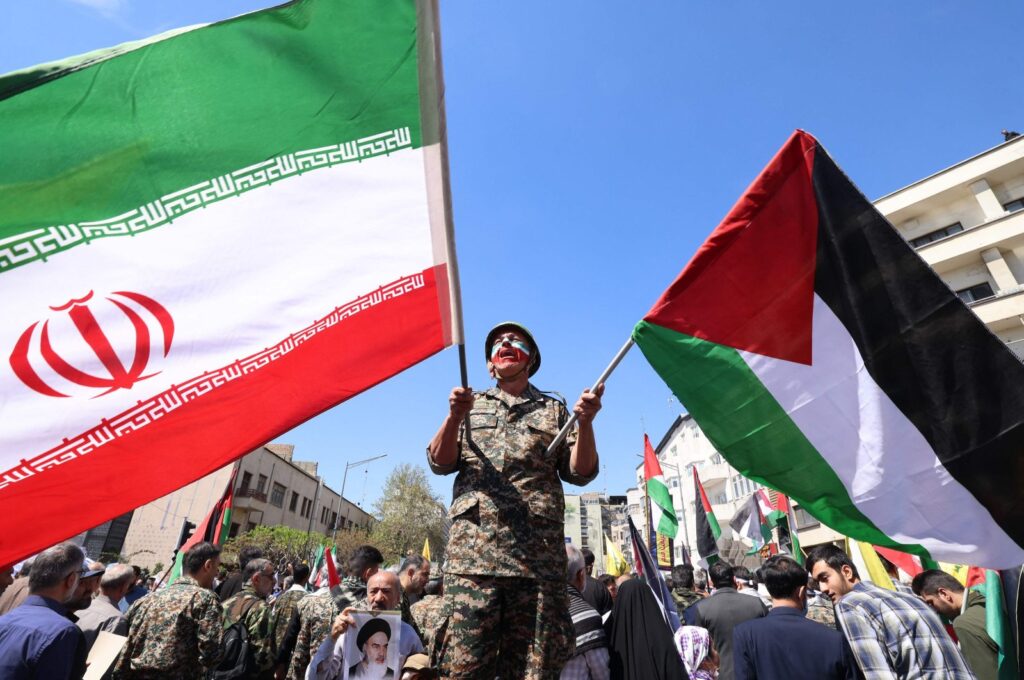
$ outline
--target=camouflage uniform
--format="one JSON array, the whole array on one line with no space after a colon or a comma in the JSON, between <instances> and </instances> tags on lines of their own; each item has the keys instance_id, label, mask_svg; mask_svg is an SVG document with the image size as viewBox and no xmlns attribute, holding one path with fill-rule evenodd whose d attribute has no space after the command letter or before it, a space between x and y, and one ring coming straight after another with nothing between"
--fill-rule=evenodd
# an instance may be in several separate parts
<instances>
[{"instance_id":1,"label":"camouflage uniform","mask_svg":"<svg viewBox=\"0 0 1024 680\"><path fill-rule=\"evenodd\" d=\"M431 666L436 668L439 663L444 645L448 619L445 609L444 597L437 595L425 597L411 606L410 610L414 623L414 627L418 631L426 652L429 656Z\"/></svg>"},{"instance_id":2,"label":"camouflage uniform","mask_svg":"<svg viewBox=\"0 0 1024 680\"><path fill-rule=\"evenodd\" d=\"M267 680L273 678L273 668L276 652L273 623L273 609L255 591L251 583L247 583L240 592L223 602L224 620L224 630L240 620L244 612L244 625L248 632L250 645L253 650L254 672L251 677Z\"/></svg>"},{"instance_id":3,"label":"camouflage uniform","mask_svg":"<svg viewBox=\"0 0 1024 680\"><path fill-rule=\"evenodd\" d=\"M690 606L698 602L704 598L701 595L692 589L685 588L677 586L673 589L671 594L676 606L677 610L680 615Z\"/></svg>"},{"instance_id":4,"label":"camouflage uniform","mask_svg":"<svg viewBox=\"0 0 1024 680\"><path fill-rule=\"evenodd\" d=\"M284 642L290 622L300 600L308 594L303 590L295 590L289 589L279 595L274 601L272 606L273 612L273 623L274 629L273 633L275 649L280 651Z\"/></svg>"},{"instance_id":5,"label":"camouflage uniform","mask_svg":"<svg viewBox=\"0 0 1024 680\"><path fill-rule=\"evenodd\" d=\"M837 629L834 606L828 598L819 596L808 600L806 618L820 623L834 629Z\"/></svg>"},{"instance_id":6,"label":"camouflage uniform","mask_svg":"<svg viewBox=\"0 0 1024 680\"><path fill-rule=\"evenodd\" d=\"M550 457L545 450L570 415L564 403L529 385L518 398L495 387L478 394L469 416L469 434L462 423L458 438L459 458L450 466L437 466L427 453L431 470L441 475L458 471L449 517L452 522L446 552L444 587L446 611L450 613L449 638L441 672L448 677L556 678L573 651L574 630L569 615L565 583L566 559L564 548L564 497L560 479L583 486L597 476L598 464L586 478L570 468L570 455L577 436L575 430Z\"/></svg>"},{"instance_id":7,"label":"camouflage uniform","mask_svg":"<svg viewBox=\"0 0 1024 680\"><path fill-rule=\"evenodd\" d=\"M366 584L354 577L346 577L342 582L336 595L328 590L322 590L301 599L296 607L300 627L287 675L288 680L303 680L312 655L330 632L333 621L342 610L364 599L366 594Z\"/></svg>"},{"instance_id":8,"label":"camouflage uniform","mask_svg":"<svg viewBox=\"0 0 1024 680\"><path fill-rule=\"evenodd\" d=\"M113 668L113 677L117 680L188 680L205 676L208 669L218 665L221 655L222 610L220 601L213 591L202 587L191 577L183 576L169 586L136 601L127 613L129 629L127 642Z\"/></svg>"}]
</instances>

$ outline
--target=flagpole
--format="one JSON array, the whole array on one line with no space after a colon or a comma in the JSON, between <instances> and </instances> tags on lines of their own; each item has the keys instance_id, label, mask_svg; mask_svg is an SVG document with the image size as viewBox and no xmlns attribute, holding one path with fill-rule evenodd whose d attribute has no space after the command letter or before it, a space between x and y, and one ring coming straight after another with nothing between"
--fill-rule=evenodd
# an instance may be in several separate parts
<instances>
[{"instance_id":1,"label":"flagpole","mask_svg":"<svg viewBox=\"0 0 1024 680\"><path fill-rule=\"evenodd\" d=\"M631 336L620 349L589 390L591 392L596 392L598 386L605 382L610 375L633 346L635 344ZM578 418L577 414L573 413L568 421L559 432L547 449L547 453L550 454L563 442L569 431L576 422Z\"/></svg>"}]
</instances>

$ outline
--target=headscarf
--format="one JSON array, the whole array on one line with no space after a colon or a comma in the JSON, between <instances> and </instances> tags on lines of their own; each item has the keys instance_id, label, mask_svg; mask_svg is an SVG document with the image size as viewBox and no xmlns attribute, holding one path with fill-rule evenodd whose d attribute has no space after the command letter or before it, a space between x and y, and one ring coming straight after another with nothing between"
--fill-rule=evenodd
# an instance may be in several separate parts
<instances>
[{"instance_id":1,"label":"headscarf","mask_svg":"<svg viewBox=\"0 0 1024 680\"><path fill-rule=\"evenodd\" d=\"M688 676L681 662L663 613L647 583L639 580L630 580L619 586L610 618L606 625L609 641L611 680L687 680Z\"/></svg>"},{"instance_id":2,"label":"headscarf","mask_svg":"<svg viewBox=\"0 0 1024 680\"><path fill-rule=\"evenodd\" d=\"M699 670L699 667L708 656L710 651L711 641L709 632L704 628L696 626L682 626L675 632L674 639L681 659L692 680L714 680L714 676L709 670Z\"/></svg>"}]
</instances>

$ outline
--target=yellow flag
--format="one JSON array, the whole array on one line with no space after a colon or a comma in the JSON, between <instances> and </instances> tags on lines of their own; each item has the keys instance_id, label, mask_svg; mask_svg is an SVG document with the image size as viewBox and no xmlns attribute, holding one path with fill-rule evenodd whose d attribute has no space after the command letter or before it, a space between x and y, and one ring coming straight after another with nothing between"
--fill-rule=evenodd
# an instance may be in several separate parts
<instances>
[{"instance_id":1,"label":"yellow flag","mask_svg":"<svg viewBox=\"0 0 1024 680\"><path fill-rule=\"evenodd\" d=\"M424 546L422 552L422 556L429 561L431 561L431 555L429 543L429 539L425 539Z\"/></svg>"},{"instance_id":2,"label":"yellow flag","mask_svg":"<svg viewBox=\"0 0 1024 680\"><path fill-rule=\"evenodd\" d=\"M851 551L851 558L861 574L861 578L885 589L896 590L891 578L884 568L878 555L870 543L855 540L857 552Z\"/></svg>"},{"instance_id":3,"label":"yellow flag","mask_svg":"<svg viewBox=\"0 0 1024 680\"><path fill-rule=\"evenodd\" d=\"M606 557L606 569L608 574L618 577L629 572L630 568L618 546L605 534L605 544L609 551Z\"/></svg>"}]
</instances>

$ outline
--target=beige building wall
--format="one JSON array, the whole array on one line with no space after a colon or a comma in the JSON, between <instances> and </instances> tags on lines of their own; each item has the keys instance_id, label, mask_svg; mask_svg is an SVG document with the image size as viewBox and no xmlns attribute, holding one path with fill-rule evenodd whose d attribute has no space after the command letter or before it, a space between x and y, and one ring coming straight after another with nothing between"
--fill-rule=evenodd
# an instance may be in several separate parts
<instances>
[{"instance_id":1,"label":"beige building wall","mask_svg":"<svg viewBox=\"0 0 1024 680\"><path fill-rule=\"evenodd\" d=\"M231 536L261 526L283 526L329 534L336 526L339 531L352 527L369 528L374 518L323 483L317 475L317 463L293 460L294 447L286 444L270 444L259 448L242 458L235 484ZM156 563L169 564L184 522L201 523L226 488L233 468L229 465L187 486L139 508L134 513L122 551L134 564L151 569Z\"/></svg>"}]
</instances>

